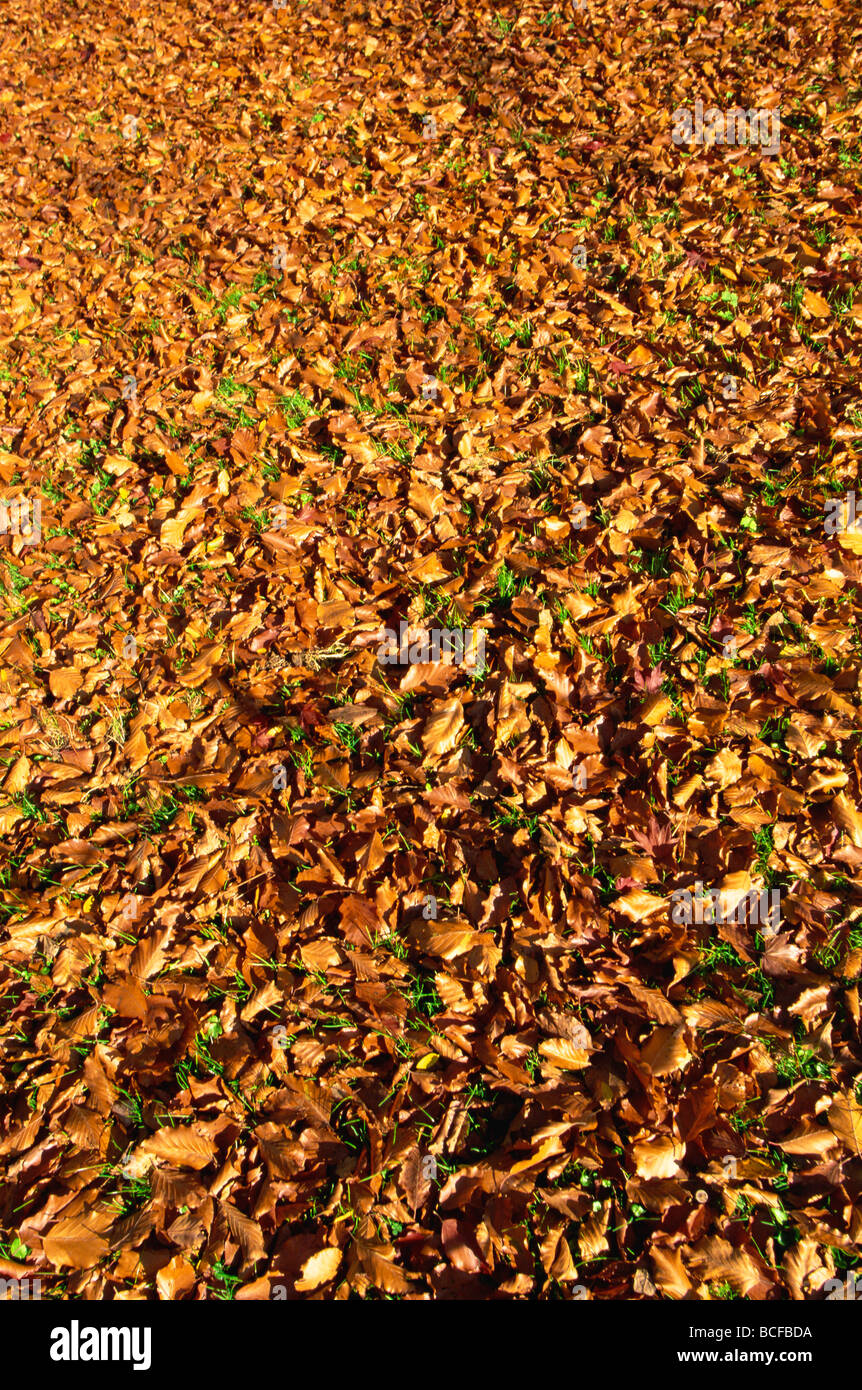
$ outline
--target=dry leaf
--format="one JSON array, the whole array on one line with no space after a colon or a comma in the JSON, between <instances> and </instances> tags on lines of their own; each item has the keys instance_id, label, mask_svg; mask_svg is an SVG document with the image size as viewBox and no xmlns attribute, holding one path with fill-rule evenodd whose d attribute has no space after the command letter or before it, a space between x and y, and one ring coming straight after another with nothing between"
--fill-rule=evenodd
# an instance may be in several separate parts
<instances>
[{"instance_id":1,"label":"dry leaf","mask_svg":"<svg viewBox=\"0 0 862 1390\"><path fill-rule=\"evenodd\" d=\"M204 1168L211 1162L215 1154L215 1146L211 1141L187 1126L180 1125L175 1127L165 1127L157 1131L140 1145L141 1151L147 1153L181 1167L187 1167L197 1170Z\"/></svg>"}]
</instances>

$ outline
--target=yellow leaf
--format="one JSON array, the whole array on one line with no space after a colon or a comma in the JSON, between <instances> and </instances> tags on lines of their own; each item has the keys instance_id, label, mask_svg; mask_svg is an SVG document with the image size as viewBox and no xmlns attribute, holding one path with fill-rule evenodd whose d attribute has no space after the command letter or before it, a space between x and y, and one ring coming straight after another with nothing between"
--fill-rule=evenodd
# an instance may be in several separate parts
<instances>
[{"instance_id":1,"label":"yellow leaf","mask_svg":"<svg viewBox=\"0 0 862 1390\"><path fill-rule=\"evenodd\" d=\"M588 1066L590 1058L589 1052L562 1038L551 1038L543 1041L539 1046L538 1050L541 1055L548 1058L556 1067L569 1070L579 1069Z\"/></svg>"},{"instance_id":2,"label":"yellow leaf","mask_svg":"<svg viewBox=\"0 0 862 1390\"><path fill-rule=\"evenodd\" d=\"M465 112L467 108L463 105L455 101L452 101L440 106L435 109L435 116L447 123L456 123Z\"/></svg>"},{"instance_id":3,"label":"yellow leaf","mask_svg":"<svg viewBox=\"0 0 862 1390\"><path fill-rule=\"evenodd\" d=\"M654 726L663 720L672 707L672 703L669 697L659 691L645 702L640 712L640 721L648 725Z\"/></svg>"},{"instance_id":4,"label":"yellow leaf","mask_svg":"<svg viewBox=\"0 0 862 1390\"><path fill-rule=\"evenodd\" d=\"M858 848L862 848L862 816L843 791L833 799L831 806L832 817L840 827L847 832L853 844Z\"/></svg>"},{"instance_id":5,"label":"yellow leaf","mask_svg":"<svg viewBox=\"0 0 862 1390\"><path fill-rule=\"evenodd\" d=\"M733 1247L730 1242L720 1237L711 1237L699 1247L695 1261L706 1279L721 1282L727 1281L740 1293L745 1295L758 1288L762 1279L759 1269L750 1256L744 1251Z\"/></svg>"},{"instance_id":6,"label":"yellow leaf","mask_svg":"<svg viewBox=\"0 0 862 1390\"><path fill-rule=\"evenodd\" d=\"M377 1249L371 1247L363 1241L358 1240L356 1244L364 1270L374 1285L390 1293L406 1293L409 1287L404 1272ZM388 1251L392 1247L383 1247Z\"/></svg>"},{"instance_id":7,"label":"yellow leaf","mask_svg":"<svg viewBox=\"0 0 862 1390\"><path fill-rule=\"evenodd\" d=\"M437 554L434 552L419 559L409 567L408 572L411 578L430 584L449 577L447 572L441 563Z\"/></svg>"},{"instance_id":8,"label":"yellow leaf","mask_svg":"<svg viewBox=\"0 0 862 1390\"><path fill-rule=\"evenodd\" d=\"M184 532L188 523L189 517L182 513L164 520L160 530L160 541L163 547L173 549L178 549L182 542Z\"/></svg>"},{"instance_id":9,"label":"yellow leaf","mask_svg":"<svg viewBox=\"0 0 862 1390\"><path fill-rule=\"evenodd\" d=\"M410 935L425 953L446 959L450 959L467 952L491 939L487 936L477 933L469 926L464 927L458 922L441 924L439 929L435 926L418 923L411 930Z\"/></svg>"},{"instance_id":10,"label":"yellow leaf","mask_svg":"<svg viewBox=\"0 0 862 1390\"><path fill-rule=\"evenodd\" d=\"M691 1055L683 1037L683 1026L673 1027L659 1027L653 1032L641 1051L641 1060L656 1077L677 1073L689 1062Z\"/></svg>"},{"instance_id":11,"label":"yellow leaf","mask_svg":"<svg viewBox=\"0 0 862 1390\"><path fill-rule=\"evenodd\" d=\"M667 911L667 900L649 893L645 889L632 889L613 903L614 909L633 921L639 921L660 911Z\"/></svg>"},{"instance_id":12,"label":"yellow leaf","mask_svg":"<svg viewBox=\"0 0 862 1390\"><path fill-rule=\"evenodd\" d=\"M180 1295L187 1292L194 1287L195 1275L192 1265L181 1255L176 1255L156 1273L156 1283L160 1298L167 1301L174 1300Z\"/></svg>"},{"instance_id":13,"label":"yellow leaf","mask_svg":"<svg viewBox=\"0 0 862 1390\"><path fill-rule=\"evenodd\" d=\"M655 1282L661 1292L671 1299L680 1300L686 1297L693 1287L683 1264L681 1251L677 1249L672 1250L653 1247L650 1256L654 1265Z\"/></svg>"},{"instance_id":14,"label":"yellow leaf","mask_svg":"<svg viewBox=\"0 0 862 1390\"><path fill-rule=\"evenodd\" d=\"M710 783L716 783L720 790L737 783L742 775L742 760L738 753L729 748L724 748L710 761L704 769L704 775Z\"/></svg>"},{"instance_id":15,"label":"yellow leaf","mask_svg":"<svg viewBox=\"0 0 862 1390\"><path fill-rule=\"evenodd\" d=\"M782 1139L776 1138L774 1143L786 1153L793 1155L822 1155L836 1146L836 1135L828 1129L802 1122L787 1138Z\"/></svg>"},{"instance_id":16,"label":"yellow leaf","mask_svg":"<svg viewBox=\"0 0 862 1390\"><path fill-rule=\"evenodd\" d=\"M807 289L803 295L802 302L804 307L809 313L815 317L822 318L829 317L832 311L827 301L818 293Z\"/></svg>"},{"instance_id":17,"label":"yellow leaf","mask_svg":"<svg viewBox=\"0 0 862 1390\"><path fill-rule=\"evenodd\" d=\"M544 1141L533 1155L516 1163L509 1171L511 1176L532 1167L546 1158L562 1152L562 1146L558 1135L552 1135Z\"/></svg>"},{"instance_id":18,"label":"yellow leaf","mask_svg":"<svg viewBox=\"0 0 862 1390\"><path fill-rule=\"evenodd\" d=\"M848 528L839 532L837 536L837 540L842 547L851 551L855 554L862 554L862 531L854 528Z\"/></svg>"},{"instance_id":19,"label":"yellow leaf","mask_svg":"<svg viewBox=\"0 0 862 1390\"><path fill-rule=\"evenodd\" d=\"M725 876L718 886L721 897L721 915L726 919L731 919L735 914L738 907L752 890L752 879L746 870L740 870Z\"/></svg>"},{"instance_id":20,"label":"yellow leaf","mask_svg":"<svg viewBox=\"0 0 862 1390\"><path fill-rule=\"evenodd\" d=\"M422 742L428 752L435 757L439 757L454 748L464 726L464 716L463 707L457 696L449 700L438 704L434 714L429 718L422 735Z\"/></svg>"},{"instance_id":21,"label":"yellow leaf","mask_svg":"<svg viewBox=\"0 0 862 1390\"><path fill-rule=\"evenodd\" d=\"M295 1287L297 1291L303 1292L312 1290L333 1279L341 1262L341 1252L337 1246L327 1246L308 1258L302 1265L300 1278L296 1282Z\"/></svg>"},{"instance_id":22,"label":"yellow leaf","mask_svg":"<svg viewBox=\"0 0 862 1390\"><path fill-rule=\"evenodd\" d=\"M21 754L14 762L4 782L4 790L11 796L24 792L28 785L30 770L30 764L25 754Z\"/></svg>"},{"instance_id":23,"label":"yellow leaf","mask_svg":"<svg viewBox=\"0 0 862 1390\"><path fill-rule=\"evenodd\" d=\"M685 1148L682 1144L668 1137L657 1137L634 1144L632 1151L638 1175L648 1179L665 1179L675 1177Z\"/></svg>"}]
</instances>

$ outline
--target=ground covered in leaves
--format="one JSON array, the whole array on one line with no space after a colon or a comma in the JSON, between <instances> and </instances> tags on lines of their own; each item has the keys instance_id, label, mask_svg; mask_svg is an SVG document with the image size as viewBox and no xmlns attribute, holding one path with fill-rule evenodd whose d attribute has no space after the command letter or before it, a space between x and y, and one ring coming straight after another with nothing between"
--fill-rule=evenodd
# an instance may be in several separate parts
<instances>
[{"instance_id":1,"label":"ground covered in leaves","mask_svg":"<svg viewBox=\"0 0 862 1390\"><path fill-rule=\"evenodd\" d=\"M5 852L0 883L0 1275L40 1277L52 1298L812 1299L858 1260L861 901L860 537L824 531L825 508L855 488L860 454L860 9L836 3L500 5L210 0L8 0L0 24L0 360L2 496L41 500L41 538L0 537L0 824ZM781 152L673 145L672 112L695 103L781 107ZM487 666L380 663L384 628L484 628ZM781 927L674 920L671 894L700 885L733 896L751 887L780 890Z\"/></svg>"}]
</instances>

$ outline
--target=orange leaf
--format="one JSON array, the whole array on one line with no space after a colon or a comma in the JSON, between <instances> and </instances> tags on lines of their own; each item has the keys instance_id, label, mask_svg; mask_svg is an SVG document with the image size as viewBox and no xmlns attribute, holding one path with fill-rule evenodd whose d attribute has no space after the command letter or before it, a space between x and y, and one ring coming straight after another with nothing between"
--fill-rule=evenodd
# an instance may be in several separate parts
<instances>
[{"instance_id":1,"label":"orange leaf","mask_svg":"<svg viewBox=\"0 0 862 1390\"><path fill-rule=\"evenodd\" d=\"M200 1135L189 1126L169 1127L158 1130L140 1145L141 1150L181 1167L188 1167L199 1170L207 1166L212 1160L215 1154L215 1147L212 1141Z\"/></svg>"}]
</instances>

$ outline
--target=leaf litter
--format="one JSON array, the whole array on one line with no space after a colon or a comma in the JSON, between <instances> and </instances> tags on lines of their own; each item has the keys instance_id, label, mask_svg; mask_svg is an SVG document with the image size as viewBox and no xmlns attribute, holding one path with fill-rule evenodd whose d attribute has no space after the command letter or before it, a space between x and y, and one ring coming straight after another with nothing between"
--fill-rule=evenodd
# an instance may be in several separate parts
<instances>
[{"instance_id":1,"label":"leaf litter","mask_svg":"<svg viewBox=\"0 0 862 1390\"><path fill-rule=\"evenodd\" d=\"M1 1272L37 1275L55 1298L814 1299L858 1260L862 1126L859 985L862 954L858 461L860 456L860 15L842 4L707 9L681 4L499 7L209 2L79 4L72 14L10 0L2 24L0 286L3 499L40 504L40 531L0 538L0 792ZM675 145L673 112L695 103L781 109L781 151ZM485 664L426 659L427 628L481 633ZM380 645L404 623L419 659L384 663Z\"/></svg>"}]
</instances>

